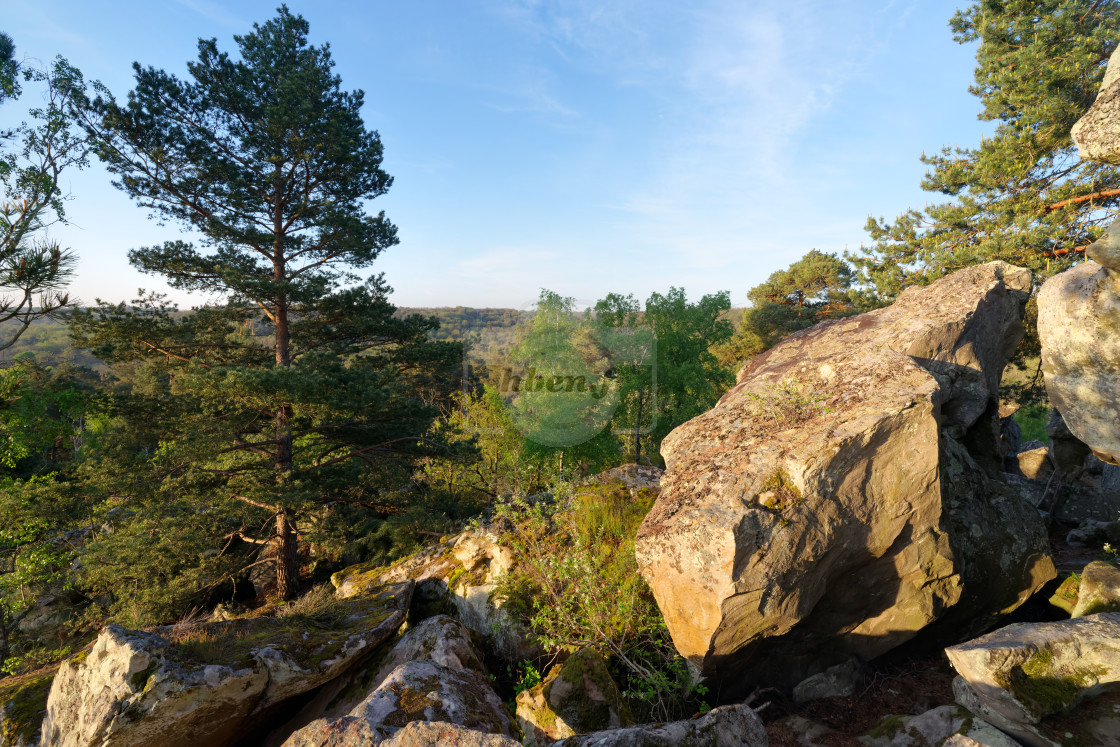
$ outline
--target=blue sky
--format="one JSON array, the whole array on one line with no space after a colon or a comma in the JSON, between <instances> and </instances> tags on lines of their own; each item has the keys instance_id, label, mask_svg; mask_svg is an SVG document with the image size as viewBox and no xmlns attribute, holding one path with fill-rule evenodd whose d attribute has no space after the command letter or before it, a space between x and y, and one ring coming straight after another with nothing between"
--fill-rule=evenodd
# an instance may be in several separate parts
<instances>
[{"instance_id":1,"label":"blue sky","mask_svg":"<svg viewBox=\"0 0 1120 747\"><path fill-rule=\"evenodd\" d=\"M294 2L288 7L309 19L312 43L329 42L344 87L366 91L366 126L379 131L385 147L385 169L396 179L390 193L370 204L398 224L401 242L378 259L400 306L528 306L544 287L591 303L610 292L633 293L641 299L672 286L684 287L691 297L727 289L739 306L750 288L814 248L832 253L860 247L868 214L890 217L937 197L920 191L921 153L949 145L972 145L993 126L977 121L978 101L968 93L976 50L953 42L946 22L961 3L936 0L777 1L539 0ZM99 3L56 0L49 7L17 2L6 9L0 27L14 38L18 55L47 61L59 53L122 99L130 88L133 60L184 76L199 37L217 37L221 49L236 51L232 37L273 16L277 3L192 0ZM158 277L141 275L128 266L127 250L183 236L175 226L159 226L111 185L108 175L98 165L68 176L70 226L53 229L53 236L77 251L81 261L73 289L83 302L130 299L138 287L167 290ZM31 90L0 108L0 123L21 118L37 94ZM172 294L184 307L204 303L206 297Z\"/></svg>"}]
</instances>

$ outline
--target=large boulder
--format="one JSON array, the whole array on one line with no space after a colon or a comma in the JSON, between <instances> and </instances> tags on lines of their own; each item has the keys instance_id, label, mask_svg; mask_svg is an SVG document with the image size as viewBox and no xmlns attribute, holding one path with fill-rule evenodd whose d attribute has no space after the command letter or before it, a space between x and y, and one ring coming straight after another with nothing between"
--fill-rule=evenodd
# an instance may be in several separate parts
<instances>
[{"instance_id":1,"label":"large boulder","mask_svg":"<svg viewBox=\"0 0 1120 747\"><path fill-rule=\"evenodd\" d=\"M544 681L518 695L516 701L516 715L527 745L549 745L558 739L605 730L631 726L634 722L630 711L601 656L593 648L584 648L570 656L562 665L554 667Z\"/></svg>"},{"instance_id":2,"label":"large boulder","mask_svg":"<svg viewBox=\"0 0 1120 747\"><path fill-rule=\"evenodd\" d=\"M898 646L935 622L949 635L966 636L990 624L991 616L1016 607L1056 574L1038 511L1001 480L997 388L1004 366L1022 334L1021 318L1032 280L1029 271L995 261L959 271L927 287L907 289L891 307L805 329L747 363L736 384L712 410L671 432L661 448L667 464L660 497L637 533L636 553L641 572L653 591L678 651L730 694L760 682L792 686L805 677L854 656L867 661Z\"/></svg>"},{"instance_id":3,"label":"large boulder","mask_svg":"<svg viewBox=\"0 0 1120 747\"><path fill-rule=\"evenodd\" d=\"M755 712L747 705L730 705L714 709L696 719L662 724L650 724L597 732L587 735L569 737L554 743L554 747L677 747L684 744L693 747L767 747L768 740L764 726Z\"/></svg>"},{"instance_id":4,"label":"large boulder","mask_svg":"<svg viewBox=\"0 0 1120 747\"><path fill-rule=\"evenodd\" d=\"M1086 113L1072 128L1071 135L1078 148L1080 158L1113 165L1120 165L1120 47L1111 56L1105 76L1094 103Z\"/></svg>"},{"instance_id":5,"label":"large boulder","mask_svg":"<svg viewBox=\"0 0 1120 747\"><path fill-rule=\"evenodd\" d=\"M50 692L42 732L42 747L117 747L151 745L174 747L227 743L245 735L288 699L313 689L345 673L396 632L405 619L413 584L407 583L383 587L373 594L338 603L320 615L282 615L137 632L112 625L105 628L90 648L61 665Z\"/></svg>"},{"instance_id":6,"label":"large boulder","mask_svg":"<svg viewBox=\"0 0 1120 747\"><path fill-rule=\"evenodd\" d=\"M1050 400L1060 412L1072 434L1089 446L1097 457L1110 465L1120 464L1120 421L1114 415L1120 408L1120 225L1119 221L1086 250L1091 259L1052 277L1043 284L1038 296L1038 329L1042 350L1042 367Z\"/></svg>"}]
</instances>

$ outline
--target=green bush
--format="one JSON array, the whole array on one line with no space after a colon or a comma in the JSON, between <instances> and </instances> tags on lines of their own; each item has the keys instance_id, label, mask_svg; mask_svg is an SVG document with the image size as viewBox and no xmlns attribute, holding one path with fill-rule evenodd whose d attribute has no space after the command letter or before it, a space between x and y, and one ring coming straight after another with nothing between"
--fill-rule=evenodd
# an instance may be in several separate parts
<instances>
[{"instance_id":1,"label":"green bush","mask_svg":"<svg viewBox=\"0 0 1120 747\"><path fill-rule=\"evenodd\" d=\"M513 548L519 560L518 571L502 580L496 593L505 599L507 611L520 618L547 650L572 650L586 646L595 647L613 666L632 709L643 720L664 721L685 717L707 707L699 699L706 691L694 681L685 662L676 653L652 593L639 574L634 556L634 535L657 495L648 489L631 492L621 482L577 487L563 482L554 485L549 498L532 501L515 498L499 506L498 515L509 523L502 543Z\"/></svg>"}]
</instances>

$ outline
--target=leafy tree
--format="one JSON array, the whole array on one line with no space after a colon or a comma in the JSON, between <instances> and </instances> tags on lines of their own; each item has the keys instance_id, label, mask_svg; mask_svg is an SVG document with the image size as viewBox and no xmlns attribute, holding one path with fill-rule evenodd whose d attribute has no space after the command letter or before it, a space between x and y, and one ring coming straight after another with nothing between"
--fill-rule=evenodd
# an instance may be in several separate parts
<instances>
[{"instance_id":1,"label":"leafy tree","mask_svg":"<svg viewBox=\"0 0 1120 747\"><path fill-rule=\"evenodd\" d=\"M1093 102L1108 59L1120 38L1120 3L1091 0L982 0L955 14L949 23L955 39L962 44L978 41L976 76L970 91L981 100L980 119L996 122L995 133L972 147L943 148L939 153L921 158L930 167L921 188L950 197L950 201L904 212L892 222L870 217L867 226L874 244L848 257L858 268L859 280L881 299L890 300L909 284L923 284L968 265L999 259L1032 269L1038 282L1074 263L1115 214L1120 192L1120 169L1079 160L1069 135L1072 127Z\"/></svg>"},{"instance_id":2,"label":"leafy tree","mask_svg":"<svg viewBox=\"0 0 1120 747\"><path fill-rule=\"evenodd\" d=\"M71 250L43 237L43 232L51 225L65 222L64 195L60 186L60 177L66 169L84 167L88 161L88 147L85 137L73 131L71 104L83 85L82 74L60 57L46 70L16 64L11 37L0 33L0 100L18 97L21 91L20 81L43 85L46 93L46 105L29 110L33 120L1 134L4 140L18 140L18 147L10 152L0 152L0 277L0 351L10 347L36 319L55 317L71 302L65 287L72 275L76 259Z\"/></svg>"},{"instance_id":3,"label":"leafy tree","mask_svg":"<svg viewBox=\"0 0 1120 747\"><path fill-rule=\"evenodd\" d=\"M607 375L611 366L609 345L589 314L577 315L573 300L543 288L535 312L523 331L523 335L511 352L510 359L516 369L523 373L516 392L511 393L510 411L514 421L528 439L527 448L542 455L555 452L559 458L559 469L563 471L565 458L599 466L617 451L608 430L615 398Z\"/></svg>"},{"instance_id":4,"label":"leafy tree","mask_svg":"<svg viewBox=\"0 0 1120 747\"><path fill-rule=\"evenodd\" d=\"M732 325L721 316L731 307L728 292L705 295L698 303L689 303L683 289L671 288L666 294L652 293L641 312L634 297L611 294L595 306L601 324L618 329L629 328L650 330L655 340L653 363L635 357L615 367L621 399L615 425L616 430L625 433L635 462L656 458L662 440L671 430L712 407L734 381L733 374L720 364L712 350L732 338Z\"/></svg>"},{"instance_id":5,"label":"leafy tree","mask_svg":"<svg viewBox=\"0 0 1120 747\"><path fill-rule=\"evenodd\" d=\"M724 365L734 365L771 347L794 332L807 328L827 319L850 315L858 311L857 299L851 288L854 274L850 266L837 256L820 252L814 249L786 269L771 274L767 281L751 289L747 295L752 305L743 312L740 327L731 340L717 348L716 355Z\"/></svg>"},{"instance_id":6,"label":"leafy tree","mask_svg":"<svg viewBox=\"0 0 1120 747\"><path fill-rule=\"evenodd\" d=\"M327 505L347 503L390 514L376 483L394 457L416 453L434 410L411 394L428 371L452 364L461 350L456 344L427 342L436 321L419 317L397 318L380 275L358 285L355 270L368 267L384 249L397 243L396 229L383 214L368 215L363 203L384 194L393 180L382 169L382 143L361 121L362 91L343 91L327 47L307 44L308 22L281 6L276 17L236 38L240 58L219 51L215 39L198 41L199 60L188 64L189 79L135 64L136 87L121 105L100 85L96 99L83 101L82 117L98 155L118 178L114 183L155 215L201 233L201 248L182 240L130 251L130 261L142 271L164 276L174 288L217 294L226 302L182 316L152 294L130 306L105 304L75 317L75 337L107 361L162 360L176 404L165 417L165 433L150 461L168 501L191 500L211 513L212 542L269 543L275 549L279 594L288 598L299 589L299 554L295 522ZM265 515L274 528L268 540L250 536Z\"/></svg>"}]
</instances>

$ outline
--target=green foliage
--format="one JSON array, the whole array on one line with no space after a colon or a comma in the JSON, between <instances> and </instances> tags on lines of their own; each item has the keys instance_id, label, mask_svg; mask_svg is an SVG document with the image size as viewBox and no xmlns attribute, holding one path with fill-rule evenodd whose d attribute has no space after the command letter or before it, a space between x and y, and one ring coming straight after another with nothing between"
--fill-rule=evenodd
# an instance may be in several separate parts
<instances>
[{"instance_id":1,"label":"green foliage","mask_svg":"<svg viewBox=\"0 0 1120 747\"><path fill-rule=\"evenodd\" d=\"M502 542L514 549L521 571L502 580L496 593L506 598L506 609L519 617L547 649L592 647L621 664L625 676L627 697L642 718L664 721L689 715L702 693L675 652L652 594L638 572L632 548L636 531L656 496L650 491L639 491L634 495L621 483L576 486L556 482L551 492L551 502L514 499L501 505L496 515L511 527Z\"/></svg>"},{"instance_id":2,"label":"green foliage","mask_svg":"<svg viewBox=\"0 0 1120 747\"><path fill-rule=\"evenodd\" d=\"M850 266L837 256L820 252L814 249L786 269L771 274L767 281L751 289L747 295L752 305L743 311L740 326L733 337L714 351L723 365L735 365L773 346L791 334L826 320L852 315L862 310L860 296L852 290L854 274Z\"/></svg>"},{"instance_id":3,"label":"green foliage","mask_svg":"<svg viewBox=\"0 0 1120 747\"><path fill-rule=\"evenodd\" d=\"M1050 418L1050 407L1048 403L1034 403L1025 406L1016 411L1013 417L1020 428L1023 442L1035 440L1044 443L1049 443L1049 435L1046 429Z\"/></svg>"},{"instance_id":4,"label":"green foliage","mask_svg":"<svg viewBox=\"0 0 1120 747\"><path fill-rule=\"evenodd\" d=\"M387 298L391 290L378 275L361 282L355 271L369 266L383 250L397 243L395 227L382 214L367 214L366 202L385 193L393 180L382 169L382 142L361 120L363 93L343 91L328 49L307 44L308 22L281 6L277 16L236 39L239 57L219 51L215 40L201 40L187 80L136 64L134 89L122 105L99 85L75 107L102 160L137 204L202 236L201 247L180 240L130 251L130 261L141 271L163 276L174 288L217 294L226 302L180 313L155 294L143 295L132 304L100 304L72 315L73 338L124 375L111 411L126 434L127 449L105 442L87 474L121 508L134 513L117 537L100 539L89 548L102 563L86 577L95 588L106 588L114 571L126 578L114 592L116 615L162 619L254 560L265 542L275 547L278 593L288 598L298 591L301 559L300 533L325 555L339 558L352 534L329 514L336 505L356 506L381 519L407 514L413 507L407 487L411 461L432 452L425 434L454 382L462 346L428 339L438 322L417 316L399 317ZM152 538L145 554L127 548L146 533Z\"/></svg>"},{"instance_id":5,"label":"green foliage","mask_svg":"<svg viewBox=\"0 0 1120 747\"><path fill-rule=\"evenodd\" d=\"M659 448L665 436L676 427L711 408L734 381L734 374L720 363L713 351L733 337L732 325L722 316L730 307L729 293L706 294L698 303L689 303L683 289L671 288L666 294L654 293L647 299L643 311L634 297L611 294L597 303L595 310L599 324L618 330L648 330L655 339L653 361L634 357L614 366L620 401L614 424L615 431L625 436L632 462L660 461Z\"/></svg>"},{"instance_id":6,"label":"green foliage","mask_svg":"<svg viewBox=\"0 0 1120 747\"><path fill-rule=\"evenodd\" d=\"M782 381L763 392L748 392L746 396L753 417L778 428L787 428L833 410L827 406L828 395L820 392L806 390L806 386L796 379L791 378Z\"/></svg>"},{"instance_id":7,"label":"green foliage","mask_svg":"<svg viewBox=\"0 0 1120 747\"><path fill-rule=\"evenodd\" d=\"M1070 138L1070 129L1094 101L1108 59L1120 38L1120 5L1092 0L983 0L956 12L950 22L955 39L962 44L978 41L975 83L969 90L981 101L980 119L996 122L994 134L973 147L946 148L921 160L930 167L921 188L950 197L949 201L905 212L892 221L870 218L867 227L874 244L848 256L857 268L860 280L878 300L891 300L907 285L928 283L959 268L998 259L1032 270L1036 285L1079 260L1078 250L1093 241L1114 217L1118 196L1101 194L1120 187L1120 171L1113 167L1080 160ZM1031 334L1018 353L1037 355L1037 337Z\"/></svg>"}]
</instances>

